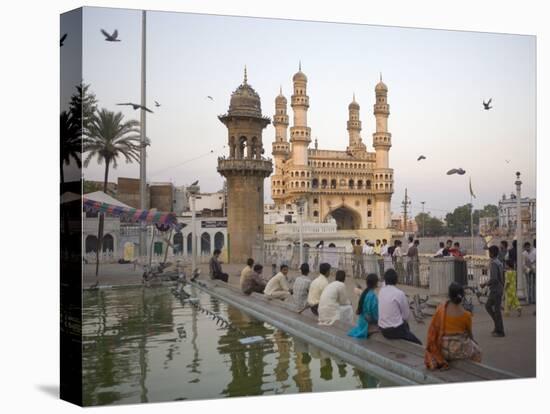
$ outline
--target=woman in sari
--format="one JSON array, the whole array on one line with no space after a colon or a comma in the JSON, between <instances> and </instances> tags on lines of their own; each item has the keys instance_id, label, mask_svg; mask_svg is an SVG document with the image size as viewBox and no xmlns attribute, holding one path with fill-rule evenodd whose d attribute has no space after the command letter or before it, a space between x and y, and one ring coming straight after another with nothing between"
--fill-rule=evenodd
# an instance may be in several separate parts
<instances>
[{"instance_id":1,"label":"woman in sari","mask_svg":"<svg viewBox=\"0 0 550 414\"><path fill-rule=\"evenodd\" d=\"M505 290L504 313L505 316L509 316L511 310L517 311L519 317L521 315L521 306L519 300L517 296L516 285L517 274L513 267L513 263L509 261L506 262L505 281Z\"/></svg>"},{"instance_id":2,"label":"woman in sari","mask_svg":"<svg viewBox=\"0 0 550 414\"><path fill-rule=\"evenodd\" d=\"M373 273L367 275L366 281L367 286L360 296L356 313L358 317L357 325L348 332L348 336L359 338L367 338L368 336L369 323L374 324L378 322L378 300L374 290L376 289L378 281L378 276Z\"/></svg>"},{"instance_id":3,"label":"woman in sari","mask_svg":"<svg viewBox=\"0 0 550 414\"><path fill-rule=\"evenodd\" d=\"M477 343L473 340L472 329L472 314L464 309L462 305L462 301L464 297L464 290L462 286L454 282L449 287L449 300L439 305L433 317L428 331L427 344L425 355L425 364L428 369L448 369L448 361L460 359L468 359L477 362L481 362L481 350Z\"/></svg>"}]
</instances>

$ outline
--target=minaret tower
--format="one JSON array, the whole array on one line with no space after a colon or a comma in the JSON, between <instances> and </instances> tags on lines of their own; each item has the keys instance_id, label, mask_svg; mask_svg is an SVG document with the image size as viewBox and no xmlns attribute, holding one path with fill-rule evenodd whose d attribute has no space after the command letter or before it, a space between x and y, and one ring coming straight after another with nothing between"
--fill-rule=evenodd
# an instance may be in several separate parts
<instances>
[{"instance_id":1,"label":"minaret tower","mask_svg":"<svg viewBox=\"0 0 550 414\"><path fill-rule=\"evenodd\" d=\"M285 177L286 161L289 157L290 153L290 145L287 140L287 131L289 123L289 119L287 113L287 100L282 93L282 88L280 88L280 92L275 101L275 114L273 117L273 124L275 128L275 140L272 145L272 152L274 159L275 167L275 171L271 178L272 197L276 205L284 204L284 200L288 195L286 189L287 189Z\"/></svg>"},{"instance_id":2,"label":"minaret tower","mask_svg":"<svg viewBox=\"0 0 550 414\"><path fill-rule=\"evenodd\" d=\"M374 113L376 120L376 131L373 135L373 143L376 153L376 163L374 171L375 214L374 221L375 228L380 228L385 229L391 226L391 212L390 207L393 190L393 169L389 169L389 150L391 147L391 135L388 131L387 121L390 113L387 101L387 95L388 89L382 80L382 75L380 75L380 80L375 89L376 101L374 107Z\"/></svg>"},{"instance_id":3,"label":"minaret tower","mask_svg":"<svg viewBox=\"0 0 550 414\"><path fill-rule=\"evenodd\" d=\"M310 191L311 174L311 170L308 164L308 146L311 141L311 131L307 124L307 113L309 106L309 98L307 95L307 77L301 70L301 65L300 63L299 70L293 77L293 94L291 98L291 104L294 114L293 126L290 129L291 136L290 141L292 144L291 155L292 159L291 166L288 170L290 175L289 179L290 183L289 192L294 196L293 201L297 200L305 193Z\"/></svg>"},{"instance_id":4,"label":"minaret tower","mask_svg":"<svg viewBox=\"0 0 550 414\"><path fill-rule=\"evenodd\" d=\"M270 118L262 116L260 98L256 91L247 83L247 76L245 67L244 82L231 94L230 105L227 113L218 117L228 130L229 157L218 158L218 172L226 178L227 186L228 246L226 246L228 253L229 261L233 263L245 263L248 258L253 256L253 246L263 246L264 224L264 179L270 175L273 169L271 160L263 158L262 131L270 122Z\"/></svg>"},{"instance_id":5,"label":"minaret tower","mask_svg":"<svg viewBox=\"0 0 550 414\"><path fill-rule=\"evenodd\" d=\"M355 101L355 92L353 95L353 101L349 104L348 108L349 112L349 117L347 123L347 128L349 136L349 145L347 150L351 152L366 151L366 147L363 143L360 135L361 129L360 112L360 108L359 104Z\"/></svg>"}]
</instances>

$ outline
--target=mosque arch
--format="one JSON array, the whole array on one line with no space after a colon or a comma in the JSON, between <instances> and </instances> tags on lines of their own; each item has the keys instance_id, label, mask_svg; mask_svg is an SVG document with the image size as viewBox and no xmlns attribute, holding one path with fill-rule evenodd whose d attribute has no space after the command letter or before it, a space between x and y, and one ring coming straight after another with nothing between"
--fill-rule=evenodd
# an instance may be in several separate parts
<instances>
[{"instance_id":1,"label":"mosque arch","mask_svg":"<svg viewBox=\"0 0 550 414\"><path fill-rule=\"evenodd\" d=\"M361 216L355 209L343 204L329 212L325 218L325 220L330 216L336 220L337 230L356 230L361 228Z\"/></svg>"}]
</instances>

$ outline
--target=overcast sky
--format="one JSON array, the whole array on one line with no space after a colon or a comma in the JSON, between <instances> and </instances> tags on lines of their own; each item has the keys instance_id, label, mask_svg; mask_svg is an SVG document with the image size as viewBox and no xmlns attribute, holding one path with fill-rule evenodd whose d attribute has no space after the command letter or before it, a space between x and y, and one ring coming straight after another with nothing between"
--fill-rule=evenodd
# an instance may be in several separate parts
<instances>
[{"instance_id":1,"label":"overcast sky","mask_svg":"<svg viewBox=\"0 0 550 414\"><path fill-rule=\"evenodd\" d=\"M374 88L381 71L389 90L390 117L388 122L393 144L390 153L390 167L394 169L395 191L392 200L392 213L398 213L407 187L414 215L421 210L421 201L426 201L426 211L439 216L459 205L469 202L468 177L472 177L476 209L490 203L496 204L503 193L514 191L515 171L522 171L523 195L535 196L536 147L535 108L535 37L531 36L417 29L159 12L147 12L147 103L156 113L147 115L147 134L153 144L148 149L148 181L170 181L177 185L187 184L199 178L202 191L216 191L222 187L222 177L216 172L217 156L226 154L227 131L216 116L227 111L230 95L242 81L244 64L248 69L248 80L262 98L262 114L273 117L274 100L281 86L290 103L292 79L301 59L303 72L307 75L310 100L308 122L322 149L345 149L348 142L346 127L349 103L354 92L361 107L362 138L372 152ZM139 112L115 103L140 100L141 12L132 10L84 8L83 77L99 100L99 106L123 112L127 119L139 119ZM118 169L110 171L110 182L119 176L138 177L139 165L120 163ZM103 179L103 167L94 164L85 170L86 179ZM101 27L110 32L117 28L121 42L105 42L100 32ZM270 124L264 131L263 140L269 156L275 130ZM460 167L468 172L463 176L446 176L446 170ZM494 109L484 112L481 102L492 97ZM420 153L428 157L423 162L415 161ZM270 194L269 179L265 179L266 195ZM154 108L154 99L161 103L161 108Z\"/></svg>"}]
</instances>

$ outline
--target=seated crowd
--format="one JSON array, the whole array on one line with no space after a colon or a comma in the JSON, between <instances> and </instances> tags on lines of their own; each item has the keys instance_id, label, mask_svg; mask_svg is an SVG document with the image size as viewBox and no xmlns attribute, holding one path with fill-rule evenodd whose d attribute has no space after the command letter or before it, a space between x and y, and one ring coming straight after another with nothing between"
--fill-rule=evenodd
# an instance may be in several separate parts
<instances>
[{"instance_id":1,"label":"seated crowd","mask_svg":"<svg viewBox=\"0 0 550 414\"><path fill-rule=\"evenodd\" d=\"M319 274L314 278L310 278L310 267L306 262L300 266L301 275L291 281L289 275L289 267L285 264L281 265L278 273L267 280L262 276L263 266L255 263L253 259L248 259L247 265L242 271L240 277L240 286L243 293L248 295L254 292L263 294L267 297L292 303L300 314L307 309L317 317L319 325L330 325L338 321L353 326L354 314L351 302L345 284L346 272L338 269L334 274L334 281L329 281L331 274L331 266L327 263L320 263ZM422 343L411 330L408 321L411 314L408 301L404 292L397 287L398 274L392 267L384 272L382 287L378 289L379 277L373 273L366 275L366 288L356 287L353 292L359 296L357 305L355 326L348 331L348 335L352 337L366 339L370 333L379 331L383 337L391 340L401 339L422 345ZM481 362L481 351L472 334L472 314L463 308L464 290L462 286L453 282L449 287L448 300L439 304L429 326L425 356L425 364L428 369L447 369L449 361L459 359L468 359ZM227 274L223 273L215 251L214 257L210 264L211 278L227 281ZM495 329L500 332L497 320Z\"/></svg>"}]
</instances>

